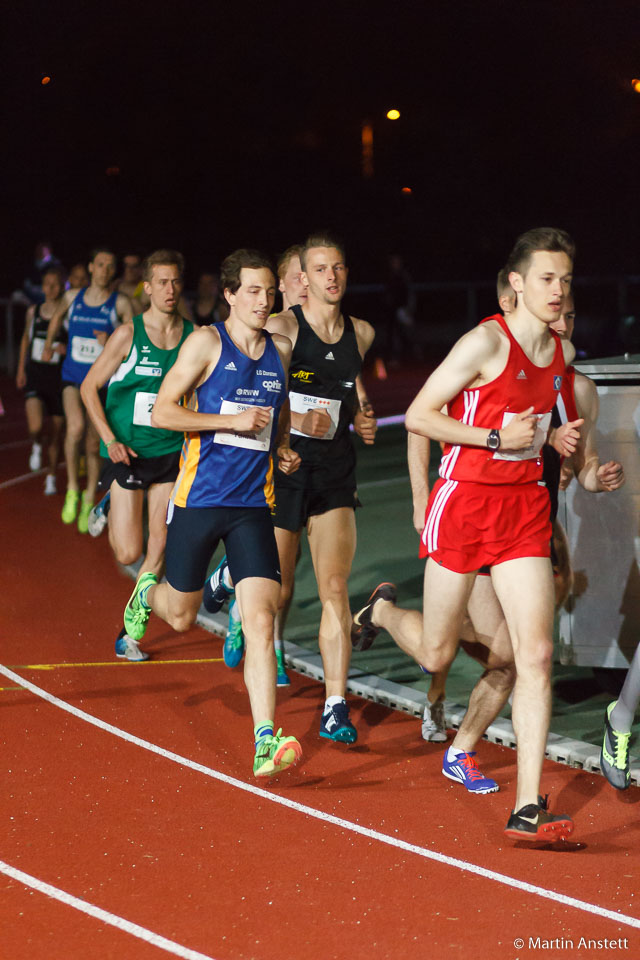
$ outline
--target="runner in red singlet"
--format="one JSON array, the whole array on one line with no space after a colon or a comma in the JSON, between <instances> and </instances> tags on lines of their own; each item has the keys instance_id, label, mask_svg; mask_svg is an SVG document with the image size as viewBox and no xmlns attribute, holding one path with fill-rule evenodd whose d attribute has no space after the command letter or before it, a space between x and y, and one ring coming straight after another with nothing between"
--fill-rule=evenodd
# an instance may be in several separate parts
<instances>
[{"instance_id":1,"label":"runner in red singlet","mask_svg":"<svg viewBox=\"0 0 640 960\"><path fill-rule=\"evenodd\" d=\"M508 624L514 651L517 675L512 719L518 745L518 778L516 802L505 831L514 839L537 840L569 836L574 828L570 817L551 815L539 791L551 705L550 675L554 594L549 548L551 530L548 493L542 483L542 447L549 431L552 411L561 388L566 362L573 359L574 349L551 331L550 326L560 315L570 290L574 247L566 232L542 227L520 236L506 265L518 301L508 319L497 316L464 335L426 383L406 413L407 430L445 443L439 478L431 494L423 537L424 552L428 554L424 587L424 615L396 607L394 585L381 584L354 619L353 633L356 644L382 628L429 673L447 668L454 657L472 588L480 566L490 565L492 583ZM558 435L569 455L576 447L579 432L569 424ZM451 766L451 779L461 778L476 762L469 754L463 763Z\"/></svg>"}]
</instances>

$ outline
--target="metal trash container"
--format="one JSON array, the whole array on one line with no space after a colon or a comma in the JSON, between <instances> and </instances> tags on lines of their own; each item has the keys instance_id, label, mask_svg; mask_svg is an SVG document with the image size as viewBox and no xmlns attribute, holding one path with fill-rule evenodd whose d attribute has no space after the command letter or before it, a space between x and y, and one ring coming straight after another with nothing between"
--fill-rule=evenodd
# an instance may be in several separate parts
<instances>
[{"instance_id":1,"label":"metal trash container","mask_svg":"<svg viewBox=\"0 0 640 960\"><path fill-rule=\"evenodd\" d=\"M559 615L557 656L561 663L612 668L627 668L640 638L640 544L639 527L640 505L640 354L575 364L577 369L595 381L600 399L600 412L597 427L597 445L601 463L612 459L623 463L627 483L614 493L586 493L574 479L565 493L560 492L558 516L567 533L574 574L573 592Z\"/></svg>"}]
</instances>

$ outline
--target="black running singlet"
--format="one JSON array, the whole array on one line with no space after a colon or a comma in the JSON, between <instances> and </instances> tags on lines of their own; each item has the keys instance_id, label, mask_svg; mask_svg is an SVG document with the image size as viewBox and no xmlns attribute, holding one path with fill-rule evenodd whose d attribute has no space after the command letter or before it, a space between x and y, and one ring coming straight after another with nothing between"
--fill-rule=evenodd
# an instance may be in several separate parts
<instances>
[{"instance_id":1,"label":"black running singlet","mask_svg":"<svg viewBox=\"0 0 640 960\"><path fill-rule=\"evenodd\" d=\"M303 413L317 406L327 411L333 422L333 426L326 438L310 438L291 429L291 445L304 459L313 461L341 456L352 447L349 431L357 407L356 378L360 372L362 364L353 322L350 317L344 316L344 333L338 342L329 344L320 339L306 320L300 304L291 308L298 322L299 329L297 339L293 349L289 374L289 396L292 412Z\"/></svg>"}]
</instances>

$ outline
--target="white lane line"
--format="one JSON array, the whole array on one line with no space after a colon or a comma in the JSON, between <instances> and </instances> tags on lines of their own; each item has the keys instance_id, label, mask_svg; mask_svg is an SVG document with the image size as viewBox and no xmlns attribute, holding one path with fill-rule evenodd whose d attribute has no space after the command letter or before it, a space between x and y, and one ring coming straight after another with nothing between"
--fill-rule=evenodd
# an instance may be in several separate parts
<instances>
[{"instance_id":1,"label":"white lane line","mask_svg":"<svg viewBox=\"0 0 640 960\"><path fill-rule=\"evenodd\" d=\"M0 860L0 872L13 879L49 897L86 914L176 956L190 960L214 960L211 957L186 947L92 904L74 896L24 872Z\"/></svg>"},{"instance_id":2,"label":"white lane line","mask_svg":"<svg viewBox=\"0 0 640 960\"><path fill-rule=\"evenodd\" d=\"M43 468L37 471L31 471L25 474L0 483L0 490L14 486L25 482L35 477L44 476L47 472L47 468Z\"/></svg>"},{"instance_id":3,"label":"white lane line","mask_svg":"<svg viewBox=\"0 0 640 960\"><path fill-rule=\"evenodd\" d=\"M111 734L171 761L253 795L345 830L416 855L549 900L632 927L640 929L640 918L630 916L535 885L460 859L445 855L332 815L236 779L151 743L112 725L67 703L33 684L0 663L0 673L49 703Z\"/></svg>"}]
</instances>

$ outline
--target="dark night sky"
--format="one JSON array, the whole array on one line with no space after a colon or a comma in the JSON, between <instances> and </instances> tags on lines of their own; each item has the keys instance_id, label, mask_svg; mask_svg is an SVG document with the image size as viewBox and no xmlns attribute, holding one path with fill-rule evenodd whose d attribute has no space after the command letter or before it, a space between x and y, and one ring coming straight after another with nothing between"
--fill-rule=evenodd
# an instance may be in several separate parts
<instances>
[{"instance_id":1,"label":"dark night sky","mask_svg":"<svg viewBox=\"0 0 640 960\"><path fill-rule=\"evenodd\" d=\"M262 246L274 254L318 226L332 226L346 241L354 279L375 280L389 251L402 250L416 280L494 276L519 231L549 222L570 229L578 243L580 272L639 272L637 235L640 167L640 95L631 91L630 78L640 75L640 6L635 2L568 0L544 2L426 0L410 2L212 2L87 4L69 0L63 4L23 3L4 12L2 124L4 135L2 190L3 254L9 285L22 277L36 239L48 236L66 261L82 258L93 243L107 241L119 250L174 245L185 251L193 275L239 245ZM360 176L360 124L366 117L374 124L376 177L366 183ZM395 124L383 116L392 105L403 112ZM106 169L117 165L120 175L107 177ZM46 87L40 83L43 72L53 79Z\"/></svg>"}]
</instances>

